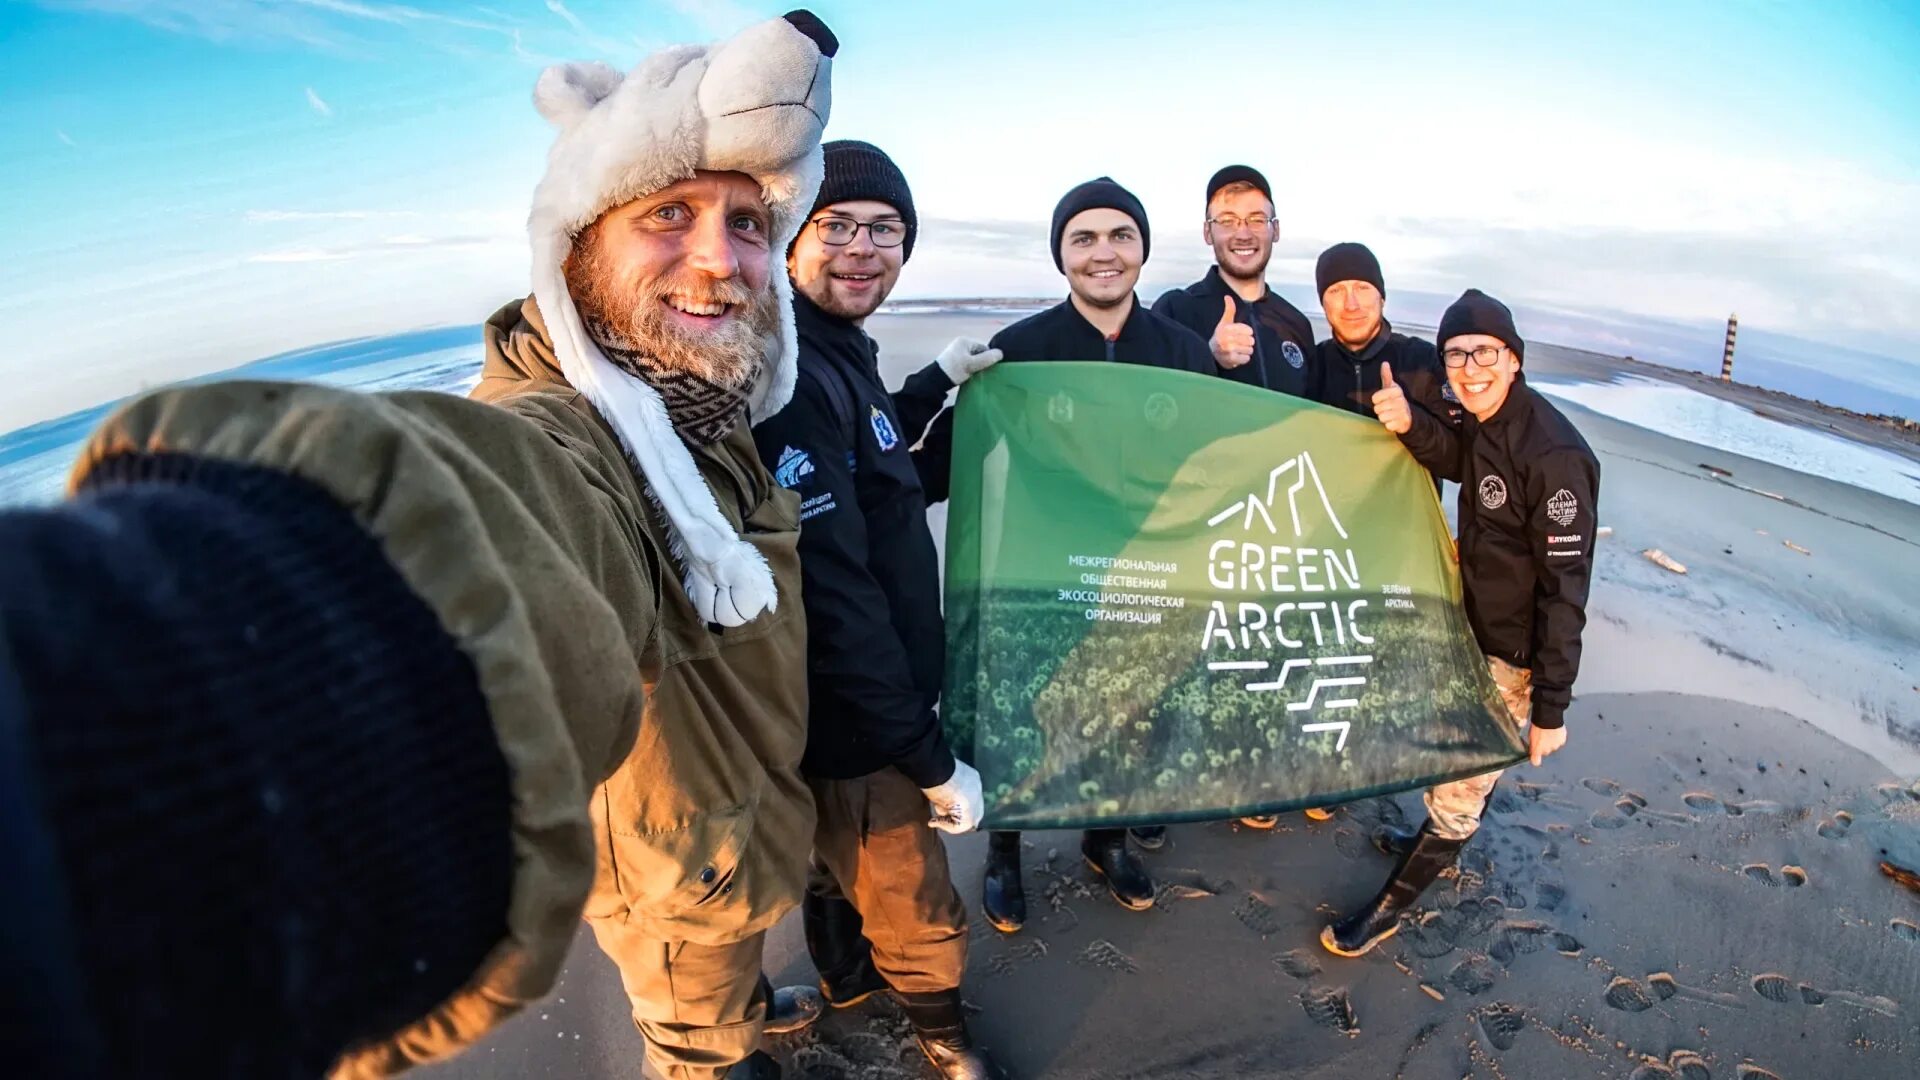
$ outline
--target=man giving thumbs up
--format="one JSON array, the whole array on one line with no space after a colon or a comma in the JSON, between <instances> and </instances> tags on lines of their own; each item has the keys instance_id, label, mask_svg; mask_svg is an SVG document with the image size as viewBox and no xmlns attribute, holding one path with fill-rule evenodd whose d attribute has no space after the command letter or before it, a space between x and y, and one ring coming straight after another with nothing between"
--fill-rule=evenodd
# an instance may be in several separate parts
<instances>
[{"instance_id":1,"label":"man giving thumbs up","mask_svg":"<svg viewBox=\"0 0 1920 1080\"><path fill-rule=\"evenodd\" d=\"M1219 376L1294 396L1309 397L1315 348L1311 324L1300 310L1267 287L1264 277L1279 231L1269 184L1263 175L1249 166L1235 165L1218 170L1208 183L1203 239L1213 250L1217 264L1197 283L1162 295L1152 310L1208 338Z\"/></svg>"}]
</instances>

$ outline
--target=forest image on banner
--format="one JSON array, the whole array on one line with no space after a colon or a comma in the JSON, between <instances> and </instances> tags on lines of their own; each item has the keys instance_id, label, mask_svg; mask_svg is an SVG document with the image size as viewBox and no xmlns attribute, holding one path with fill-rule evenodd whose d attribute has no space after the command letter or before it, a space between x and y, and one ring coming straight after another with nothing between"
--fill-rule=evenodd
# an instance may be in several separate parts
<instances>
[{"instance_id":1,"label":"forest image on banner","mask_svg":"<svg viewBox=\"0 0 1920 1080\"><path fill-rule=\"evenodd\" d=\"M1341 802L1485 772L1524 759L1523 741L1501 703L1465 618L1451 540L1428 474L1373 420L1219 379L1140 366L1085 363L1005 364L969 382L958 403L945 563L948 663L942 710L951 744L983 774L989 827L1049 828L1207 820Z\"/></svg>"}]
</instances>

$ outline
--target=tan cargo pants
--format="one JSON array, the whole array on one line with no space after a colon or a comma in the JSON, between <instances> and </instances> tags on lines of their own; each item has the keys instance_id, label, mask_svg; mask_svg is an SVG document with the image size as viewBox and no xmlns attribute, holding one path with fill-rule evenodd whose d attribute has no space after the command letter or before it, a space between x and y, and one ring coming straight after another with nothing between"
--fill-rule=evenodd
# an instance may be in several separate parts
<instances>
[{"instance_id":1,"label":"tan cargo pants","mask_svg":"<svg viewBox=\"0 0 1920 1080\"><path fill-rule=\"evenodd\" d=\"M681 941L665 942L633 932L620 919L588 919L600 947L617 965L638 1027L646 1039L648 1062L668 1080L717 1080L733 1065L750 1056L759 1046L768 1005L759 988L765 933L759 933L739 942L717 946Z\"/></svg>"},{"instance_id":2,"label":"tan cargo pants","mask_svg":"<svg viewBox=\"0 0 1920 1080\"><path fill-rule=\"evenodd\" d=\"M818 896L847 898L864 921L863 932L871 945L874 966L894 990L906 993L927 993L958 988L964 971L967 947L966 911L953 885L941 834L929 826L930 808L921 790L897 770L889 767L860 778L841 780L809 778L817 809L814 861L807 888Z\"/></svg>"},{"instance_id":3,"label":"tan cargo pants","mask_svg":"<svg viewBox=\"0 0 1920 1080\"><path fill-rule=\"evenodd\" d=\"M1424 797L1433 834L1443 839L1466 840L1476 832L1489 795L1504 769L1429 788ZM1531 670L1516 667L1497 657L1487 656L1490 671L1509 712L1518 724L1524 741L1528 729L1531 711Z\"/></svg>"}]
</instances>

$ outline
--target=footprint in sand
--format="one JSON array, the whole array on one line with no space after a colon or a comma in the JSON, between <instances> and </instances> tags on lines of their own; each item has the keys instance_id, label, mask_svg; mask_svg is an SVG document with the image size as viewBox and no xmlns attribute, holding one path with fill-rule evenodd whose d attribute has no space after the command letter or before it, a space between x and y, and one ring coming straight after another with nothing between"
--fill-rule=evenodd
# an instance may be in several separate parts
<instances>
[{"instance_id":1,"label":"footprint in sand","mask_svg":"<svg viewBox=\"0 0 1920 1080\"><path fill-rule=\"evenodd\" d=\"M1628 818L1610 810L1604 810L1593 813L1589 819L1589 824L1594 828L1606 830L1615 830L1623 828L1628 824Z\"/></svg>"},{"instance_id":2,"label":"footprint in sand","mask_svg":"<svg viewBox=\"0 0 1920 1080\"><path fill-rule=\"evenodd\" d=\"M1122 974L1135 974L1140 969L1135 961L1117 948L1112 942L1104 939L1096 939L1083 949L1077 958L1080 962Z\"/></svg>"},{"instance_id":3,"label":"footprint in sand","mask_svg":"<svg viewBox=\"0 0 1920 1080\"><path fill-rule=\"evenodd\" d=\"M1335 848L1344 856L1351 859L1359 858L1367 854L1371 847L1369 841L1357 830L1346 828L1336 829L1334 840Z\"/></svg>"},{"instance_id":4,"label":"footprint in sand","mask_svg":"<svg viewBox=\"0 0 1920 1080\"><path fill-rule=\"evenodd\" d=\"M1297 949L1276 956L1273 961L1288 975L1294 978L1305 980L1321 973L1322 967L1318 959L1305 950Z\"/></svg>"},{"instance_id":5,"label":"footprint in sand","mask_svg":"<svg viewBox=\"0 0 1920 1080\"><path fill-rule=\"evenodd\" d=\"M1616 976L1608 985L1604 994L1604 999L1607 1005L1615 1009L1632 1013L1644 1012L1653 1007L1654 1003L1645 990L1635 980L1622 976Z\"/></svg>"},{"instance_id":6,"label":"footprint in sand","mask_svg":"<svg viewBox=\"0 0 1920 1080\"><path fill-rule=\"evenodd\" d=\"M1670 1000L1678 994L1679 988L1677 982L1671 974L1666 972L1657 972L1648 977L1648 986L1654 997L1661 1001Z\"/></svg>"},{"instance_id":7,"label":"footprint in sand","mask_svg":"<svg viewBox=\"0 0 1920 1080\"><path fill-rule=\"evenodd\" d=\"M1248 893L1234 909L1233 914L1250 929L1264 937L1274 934L1281 928L1277 913L1273 907L1254 894Z\"/></svg>"},{"instance_id":8,"label":"footprint in sand","mask_svg":"<svg viewBox=\"0 0 1920 1080\"><path fill-rule=\"evenodd\" d=\"M1563 955L1571 957L1577 957L1584 951L1584 945L1572 935L1562 932L1554 932L1552 936L1554 948Z\"/></svg>"},{"instance_id":9,"label":"footprint in sand","mask_svg":"<svg viewBox=\"0 0 1920 1080\"><path fill-rule=\"evenodd\" d=\"M1650 1062L1641 1065L1630 1075L1629 1080L1675 1080L1676 1075L1667 1065Z\"/></svg>"},{"instance_id":10,"label":"footprint in sand","mask_svg":"<svg viewBox=\"0 0 1920 1080\"><path fill-rule=\"evenodd\" d=\"M1711 1080L1711 1071L1703 1058L1692 1051L1676 1051L1668 1058L1668 1065L1680 1080Z\"/></svg>"},{"instance_id":11,"label":"footprint in sand","mask_svg":"<svg viewBox=\"0 0 1920 1080\"><path fill-rule=\"evenodd\" d=\"M1762 997L1780 1004L1790 1003L1793 999L1800 996L1791 980L1779 974L1768 973L1753 977L1752 988Z\"/></svg>"},{"instance_id":12,"label":"footprint in sand","mask_svg":"<svg viewBox=\"0 0 1920 1080\"><path fill-rule=\"evenodd\" d=\"M1896 917L1890 921L1890 930L1895 938L1910 943L1920 944L1920 925Z\"/></svg>"},{"instance_id":13,"label":"footprint in sand","mask_svg":"<svg viewBox=\"0 0 1920 1080\"><path fill-rule=\"evenodd\" d=\"M1685 805L1694 810L1711 813L1718 812L1722 813L1727 812L1724 804L1716 797L1710 794L1701 792L1690 792L1683 795L1682 800Z\"/></svg>"},{"instance_id":14,"label":"footprint in sand","mask_svg":"<svg viewBox=\"0 0 1920 1080\"><path fill-rule=\"evenodd\" d=\"M1836 812L1831 818L1823 820L1816 830L1817 834L1822 838L1832 840L1843 839L1848 833L1853 822L1853 816L1845 810Z\"/></svg>"},{"instance_id":15,"label":"footprint in sand","mask_svg":"<svg viewBox=\"0 0 1920 1080\"><path fill-rule=\"evenodd\" d=\"M1764 1068L1742 1062L1736 1069L1737 1080L1782 1080L1777 1074Z\"/></svg>"},{"instance_id":16,"label":"footprint in sand","mask_svg":"<svg viewBox=\"0 0 1920 1080\"><path fill-rule=\"evenodd\" d=\"M1605 778L1584 778L1579 782L1589 790L1597 794L1610 797L1620 795L1624 789L1616 782Z\"/></svg>"},{"instance_id":17,"label":"footprint in sand","mask_svg":"<svg viewBox=\"0 0 1920 1080\"><path fill-rule=\"evenodd\" d=\"M1504 965L1510 964L1516 956L1538 952L1547 945L1554 931L1544 924L1533 922L1505 922L1496 930L1496 939L1489 951L1493 959Z\"/></svg>"},{"instance_id":18,"label":"footprint in sand","mask_svg":"<svg viewBox=\"0 0 1920 1080\"><path fill-rule=\"evenodd\" d=\"M1536 885L1536 904L1542 911L1557 912L1563 904L1567 894L1564 886L1558 883L1542 881Z\"/></svg>"},{"instance_id":19,"label":"footprint in sand","mask_svg":"<svg viewBox=\"0 0 1920 1080\"><path fill-rule=\"evenodd\" d=\"M1314 1023L1343 1033L1351 1037L1357 1036L1360 1029L1347 992L1344 988L1326 987L1309 987L1300 994L1300 1000L1305 1012Z\"/></svg>"},{"instance_id":20,"label":"footprint in sand","mask_svg":"<svg viewBox=\"0 0 1920 1080\"><path fill-rule=\"evenodd\" d=\"M1496 970L1488 958L1481 956L1471 956L1457 964L1447 976L1447 984L1469 995L1477 995L1492 988L1496 979Z\"/></svg>"},{"instance_id":21,"label":"footprint in sand","mask_svg":"<svg viewBox=\"0 0 1920 1080\"><path fill-rule=\"evenodd\" d=\"M1783 866L1777 878L1768 865L1756 863L1743 866L1741 872L1750 879L1769 887L1778 887L1782 885L1793 888L1804 886L1810 880L1807 872L1801 867L1790 865Z\"/></svg>"},{"instance_id":22,"label":"footprint in sand","mask_svg":"<svg viewBox=\"0 0 1920 1080\"><path fill-rule=\"evenodd\" d=\"M1502 1002L1489 1006L1481 1011L1479 1017L1479 1026L1495 1049L1503 1052L1512 1048L1526 1023L1523 1011L1512 1005Z\"/></svg>"}]
</instances>

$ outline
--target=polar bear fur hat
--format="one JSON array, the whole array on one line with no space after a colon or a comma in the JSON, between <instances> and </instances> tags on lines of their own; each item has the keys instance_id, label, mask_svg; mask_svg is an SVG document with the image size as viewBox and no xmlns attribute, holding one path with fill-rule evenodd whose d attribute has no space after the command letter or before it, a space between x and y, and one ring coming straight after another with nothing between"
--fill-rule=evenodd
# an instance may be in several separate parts
<instances>
[{"instance_id":1,"label":"polar bear fur hat","mask_svg":"<svg viewBox=\"0 0 1920 1080\"><path fill-rule=\"evenodd\" d=\"M625 76L603 62L573 62L546 68L533 91L537 110L559 130L529 218L534 292L564 376L609 422L666 518L688 596L702 619L725 626L742 625L778 603L771 572L758 551L738 536L721 512L655 389L612 364L589 336L568 289L564 269L574 239L605 212L705 170L743 172L760 185L772 217L771 252L785 253L811 209L823 172L820 140L830 109L829 72L837 41L812 13L798 11L750 27L720 44L673 46L652 55ZM767 341L761 379L749 390L749 421L755 425L787 404L796 382L797 345L789 276L778 266L771 277L780 318L778 337Z\"/></svg>"}]
</instances>

